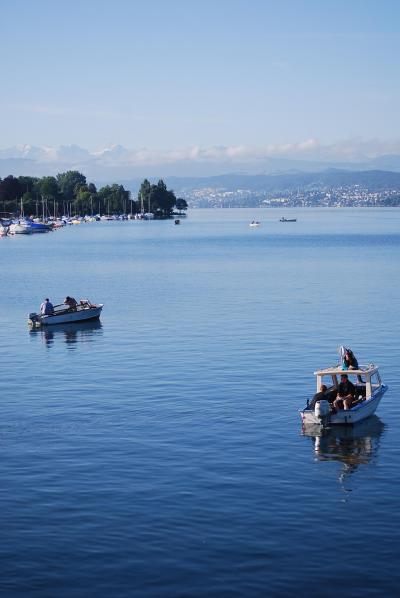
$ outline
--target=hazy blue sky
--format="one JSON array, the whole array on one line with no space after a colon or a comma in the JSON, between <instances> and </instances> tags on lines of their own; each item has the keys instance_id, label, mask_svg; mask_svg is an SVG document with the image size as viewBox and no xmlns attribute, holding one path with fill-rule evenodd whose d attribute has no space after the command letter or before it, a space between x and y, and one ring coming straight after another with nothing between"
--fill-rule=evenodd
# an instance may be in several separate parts
<instances>
[{"instance_id":1,"label":"hazy blue sky","mask_svg":"<svg viewBox=\"0 0 400 598\"><path fill-rule=\"evenodd\" d=\"M95 0L0 0L1 91L0 96L0 147L22 144L53 145L75 143L90 149L112 142L131 148L176 149L193 146L227 146L266 147L272 145L297 144L313 138L328 145L356 138L374 144L375 140L396 142L400 139L399 124L400 87L399 58L400 2L388 0L275 0L167 0L163 1Z\"/></svg>"}]
</instances>

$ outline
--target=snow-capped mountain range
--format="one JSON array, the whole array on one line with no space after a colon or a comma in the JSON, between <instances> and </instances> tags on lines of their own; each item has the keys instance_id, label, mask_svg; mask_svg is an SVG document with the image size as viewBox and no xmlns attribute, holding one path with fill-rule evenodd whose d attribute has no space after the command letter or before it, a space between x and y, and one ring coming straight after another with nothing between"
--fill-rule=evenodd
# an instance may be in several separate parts
<instances>
[{"instance_id":1,"label":"snow-capped mountain range","mask_svg":"<svg viewBox=\"0 0 400 598\"><path fill-rule=\"evenodd\" d=\"M46 146L22 145L0 149L0 178L11 174L15 176L20 175L39 176L54 175L61 171L70 169L82 171L88 177L100 180L131 175L131 168L137 166L137 152L130 152L120 145L111 145L94 151L90 151L77 145L61 145L56 147Z\"/></svg>"},{"instance_id":2,"label":"snow-capped mountain range","mask_svg":"<svg viewBox=\"0 0 400 598\"><path fill-rule=\"evenodd\" d=\"M63 145L56 147L43 146L23 145L16 146L4 149L0 149L0 159L27 159L46 162L61 162L66 161L79 162L83 160L87 160L103 158L106 159L111 157L120 158L130 153L120 145L114 145L92 152L77 145L73 144L71 145Z\"/></svg>"},{"instance_id":3,"label":"snow-capped mountain range","mask_svg":"<svg viewBox=\"0 0 400 598\"><path fill-rule=\"evenodd\" d=\"M268 146L262 149L253 149L242 146L232 147L221 146L208 148L192 147L181 150L159 151L144 149L129 150L118 144L110 144L105 147L90 151L77 145L61 145L57 147L25 145L16 146L0 150L0 177L25 175L36 176L54 175L65 170L79 170L91 180L102 182L112 182L133 177L208 176L237 173L242 174L269 174L293 172L320 172L330 168L349 170L383 170L400 171L400 156L396 153L371 157L356 152L343 158L338 147L320 145L311 139L308 143L280 146Z\"/></svg>"}]
</instances>

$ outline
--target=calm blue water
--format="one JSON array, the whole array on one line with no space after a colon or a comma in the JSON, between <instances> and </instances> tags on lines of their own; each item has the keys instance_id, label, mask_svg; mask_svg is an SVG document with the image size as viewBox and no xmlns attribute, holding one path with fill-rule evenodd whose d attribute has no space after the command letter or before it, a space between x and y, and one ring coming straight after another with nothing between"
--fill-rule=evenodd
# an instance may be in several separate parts
<instances>
[{"instance_id":1,"label":"calm blue water","mask_svg":"<svg viewBox=\"0 0 400 598\"><path fill-rule=\"evenodd\" d=\"M141 596L145 597L262 596L395 596L400 585L398 558L400 517L399 498L399 317L400 209L314 210L285 210L285 217L297 216L298 223L280 223L278 210L193 210L180 226L167 222L112 222L84 224L41 236L0 238L1 273L0 336L1 376L0 461L0 583L3 596ZM302 434L298 410L315 391L314 369L335 363L339 344L350 345L361 362L376 361L389 388L375 417L352 431L336 431L319 438ZM101 324L30 332L26 318L47 295L56 303L68 295L105 303ZM247 227L253 217L263 221L259 230Z\"/></svg>"}]
</instances>

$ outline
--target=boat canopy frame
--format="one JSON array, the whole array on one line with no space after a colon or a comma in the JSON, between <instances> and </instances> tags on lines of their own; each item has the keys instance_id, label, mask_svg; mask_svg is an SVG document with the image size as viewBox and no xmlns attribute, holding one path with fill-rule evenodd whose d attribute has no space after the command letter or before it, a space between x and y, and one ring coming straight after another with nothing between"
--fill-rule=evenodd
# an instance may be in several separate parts
<instances>
[{"instance_id":1,"label":"boat canopy frame","mask_svg":"<svg viewBox=\"0 0 400 598\"><path fill-rule=\"evenodd\" d=\"M365 396L366 400L371 398L376 390L382 386L382 382L380 377L378 365L370 364L367 366L361 366L357 369L351 369L343 370L340 366L336 366L320 370L315 371L317 392L319 392L324 377L331 377L333 387L338 389L338 377L344 374L350 376L357 375L357 385L365 386Z\"/></svg>"}]
</instances>

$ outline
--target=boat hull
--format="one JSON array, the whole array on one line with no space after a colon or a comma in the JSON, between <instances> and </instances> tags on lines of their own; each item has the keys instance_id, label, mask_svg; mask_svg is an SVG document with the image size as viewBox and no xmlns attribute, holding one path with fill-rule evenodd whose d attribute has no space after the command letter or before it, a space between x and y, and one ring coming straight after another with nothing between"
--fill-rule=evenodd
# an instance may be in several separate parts
<instances>
[{"instance_id":1,"label":"boat hull","mask_svg":"<svg viewBox=\"0 0 400 598\"><path fill-rule=\"evenodd\" d=\"M304 425L353 425L368 418L375 413L381 399L389 387L383 384L380 388L371 398L364 401L349 410L340 410L339 412L330 415L326 422L322 422L315 414L313 410L308 408L300 411L302 421Z\"/></svg>"},{"instance_id":2,"label":"boat hull","mask_svg":"<svg viewBox=\"0 0 400 598\"><path fill-rule=\"evenodd\" d=\"M81 322L99 319L103 306L102 304L90 307L80 308L74 311L65 310L59 313L56 312L54 315L42 315L32 314L37 317L35 318L31 316L29 321L33 324L37 323L40 326L48 326L62 324L68 324L77 322Z\"/></svg>"},{"instance_id":3,"label":"boat hull","mask_svg":"<svg viewBox=\"0 0 400 598\"><path fill-rule=\"evenodd\" d=\"M32 234L32 229L29 225L19 224L11 224L9 228L9 233L12 234Z\"/></svg>"}]
</instances>

